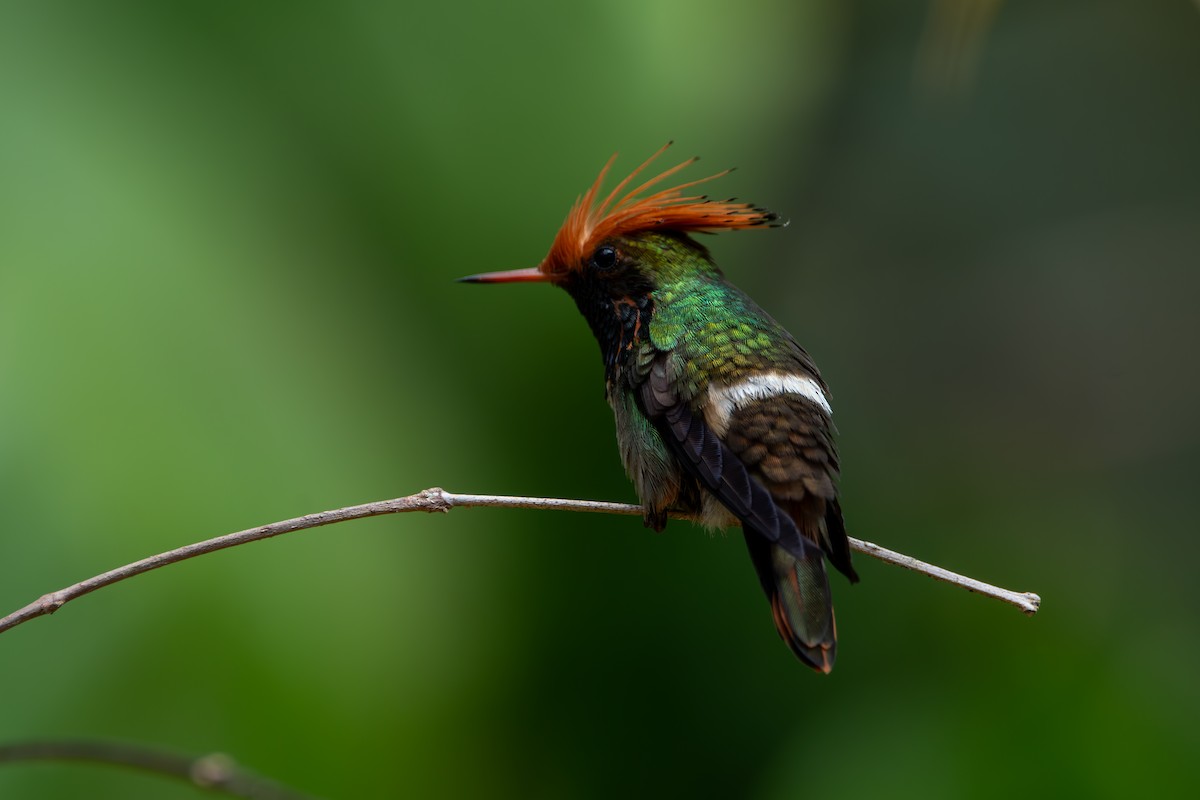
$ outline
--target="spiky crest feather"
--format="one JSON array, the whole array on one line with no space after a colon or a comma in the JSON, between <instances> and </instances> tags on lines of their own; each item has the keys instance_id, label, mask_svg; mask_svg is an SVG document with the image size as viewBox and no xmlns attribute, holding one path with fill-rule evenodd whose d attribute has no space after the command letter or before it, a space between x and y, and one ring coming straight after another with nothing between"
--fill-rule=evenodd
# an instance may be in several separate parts
<instances>
[{"instance_id":1,"label":"spiky crest feather","mask_svg":"<svg viewBox=\"0 0 1200 800\"><path fill-rule=\"evenodd\" d=\"M644 182L617 200L618 196L642 171L672 145L668 142L628 175L597 206L596 199L607 174L617 156L613 155L604 166L592 186L575 203L557 234L547 255L537 269L554 279L580 268L597 246L606 239L650 229L690 232L706 232L771 226L778 217L768 210L732 200L712 201L705 195L683 196L684 190L729 174L730 169L667 189L661 189L643 198L637 196L697 161L698 157L688 159Z\"/></svg>"}]
</instances>

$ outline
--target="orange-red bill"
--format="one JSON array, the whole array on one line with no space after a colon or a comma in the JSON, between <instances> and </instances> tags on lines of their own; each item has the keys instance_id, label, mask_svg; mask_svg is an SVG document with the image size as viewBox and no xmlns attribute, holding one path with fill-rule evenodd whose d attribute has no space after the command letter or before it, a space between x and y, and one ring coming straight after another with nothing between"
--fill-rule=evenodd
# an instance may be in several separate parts
<instances>
[{"instance_id":1,"label":"orange-red bill","mask_svg":"<svg viewBox=\"0 0 1200 800\"><path fill-rule=\"evenodd\" d=\"M464 277L459 279L460 282L493 283L522 282L545 282L550 280L550 276L542 272L537 267L531 268L483 273Z\"/></svg>"}]
</instances>

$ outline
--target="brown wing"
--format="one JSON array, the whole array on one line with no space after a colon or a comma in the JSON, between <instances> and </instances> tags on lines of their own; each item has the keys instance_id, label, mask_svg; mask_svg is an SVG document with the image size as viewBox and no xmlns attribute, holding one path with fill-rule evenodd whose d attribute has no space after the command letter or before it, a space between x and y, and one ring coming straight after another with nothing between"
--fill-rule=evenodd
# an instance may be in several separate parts
<instances>
[{"instance_id":1,"label":"brown wing","mask_svg":"<svg viewBox=\"0 0 1200 800\"><path fill-rule=\"evenodd\" d=\"M804 558L812 549L805 541L791 515L781 508L764 484L752 479L746 465L676 393L668 377L667 354L662 354L651 366L646 380L641 387L639 398L645 416L660 430L669 448L676 453L684 470L695 478L740 520L744 528L772 543L776 543L798 558Z\"/></svg>"},{"instance_id":2,"label":"brown wing","mask_svg":"<svg viewBox=\"0 0 1200 800\"><path fill-rule=\"evenodd\" d=\"M836 661L836 629L824 555L855 582L836 492L838 465L827 418L819 407L799 395L781 394L750 402L732 410L724 441L678 397L669 379L666 355L653 362L639 396L643 411L658 428L688 474L692 475L742 522L748 551L770 605L778 633L804 663L827 674Z\"/></svg>"},{"instance_id":3,"label":"brown wing","mask_svg":"<svg viewBox=\"0 0 1200 800\"><path fill-rule=\"evenodd\" d=\"M817 543L833 564L853 582L858 579L850 562L850 553L837 496L838 463L827 414L812 401L797 394L778 394L747 403L731 412L725 438L730 450L797 524L806 541ZM771 604L778 633L801 660L822 672L830 672L836 659L836 632L831 593L822 555L798 557L748 535L746 543L761 584Z\"/></svg>"},{"instance_id":4,"label":"brown wing","mask_svg":"<svg viewBox=\"0 0 1200 800\"><path fill-rule=\"evenodd\" d=\"M819 544L836 568L854 582L859 580L851 564L849 545L837 496L839 465L828 416L810 400L795 394L780 394L754 401L734 410L730 416L725 439L729 449L766 488L774 499L796 522L807 539Z\"/></svg>"}]
</instances>

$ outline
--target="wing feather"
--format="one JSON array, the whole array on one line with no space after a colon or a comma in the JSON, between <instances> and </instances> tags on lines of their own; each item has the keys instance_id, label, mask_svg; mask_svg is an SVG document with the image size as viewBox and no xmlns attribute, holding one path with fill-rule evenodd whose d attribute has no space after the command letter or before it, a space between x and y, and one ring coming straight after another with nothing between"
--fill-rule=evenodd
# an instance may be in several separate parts
<instances>
[{"instance_id":1,"label":"wing feather","mask_svg":"<svg viewBox=\"0 0 1200 800\"><path fill-rule=\"evenodd\" d=\"M688 405L679 398L670 385L665 354L655 361L640 392L640 400L647 418L661 430L669 447L677 453L685 470L696 478L742 522L743 526L770 541L778 544L798 559L807 557L809 547L792 518L781 510L769 491L750 476L745 465L718 437L703 419L693 414Z\"/></svg>"}]
</instances>

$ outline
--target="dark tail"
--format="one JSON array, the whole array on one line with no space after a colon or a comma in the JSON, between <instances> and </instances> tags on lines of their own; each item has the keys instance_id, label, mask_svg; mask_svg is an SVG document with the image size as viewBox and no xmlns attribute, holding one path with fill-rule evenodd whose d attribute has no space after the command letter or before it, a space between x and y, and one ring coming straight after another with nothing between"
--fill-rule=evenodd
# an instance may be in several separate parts
<instances>
[{"instance_id":1,"label":"dark tail","mask_svg":"<svg viewBox=\"0 0 1200 800\"><path fill-rule=\"evenodd\" d=\"M832 670L836 656L836 632L831 593L822 550L812 543L805 550L805 557L798 559L786 550L751 531L746 531L745 538L749 552L764 591L769 599L778 632L794 653L808 666L827 674Z\"/></svg>"}]
</instances>

